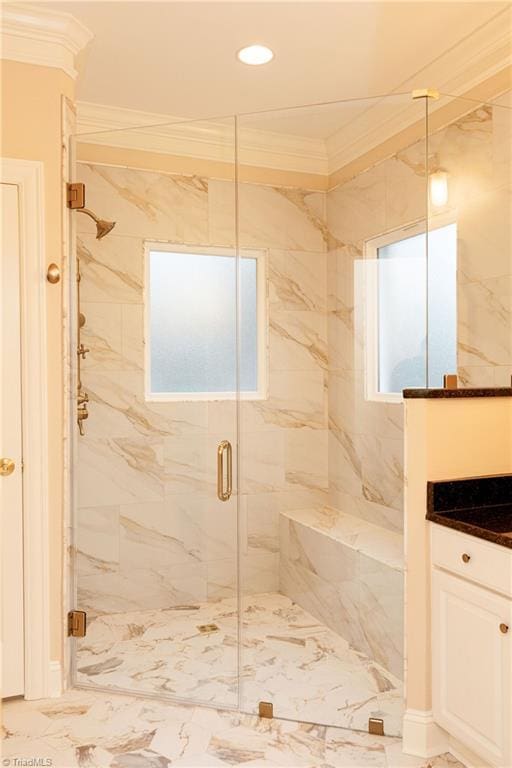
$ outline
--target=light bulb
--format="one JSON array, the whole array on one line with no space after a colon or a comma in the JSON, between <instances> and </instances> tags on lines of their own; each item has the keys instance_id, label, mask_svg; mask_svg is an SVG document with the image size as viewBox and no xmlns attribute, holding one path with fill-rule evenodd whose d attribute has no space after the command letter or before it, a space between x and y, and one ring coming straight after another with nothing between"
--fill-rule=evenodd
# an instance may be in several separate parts
<instances>
[{"instance_id":1,"label":"light bulb","mask_svg":"<svg viewBox=\"0 0 512 768\"><path fill-rule=\"evenodd\" d=\"M273 51L269 48L262 45L257 44L245 47L238 51L237 56L240 61L246 64L256 66L265 64L269 62L273 59L274 55Z\"/></svg>"},{"instance_id":2,"label":"light bulb","mask_svg":"<svg viewBox=\"0 0 512 768\"><path fill-rule=\"evenodd\" d=\"M448 201L448 174L444 171L437 171L430 176L429 180L430 200L433 207L442 207L446 205Z\"/></svg>"}]
</instances>

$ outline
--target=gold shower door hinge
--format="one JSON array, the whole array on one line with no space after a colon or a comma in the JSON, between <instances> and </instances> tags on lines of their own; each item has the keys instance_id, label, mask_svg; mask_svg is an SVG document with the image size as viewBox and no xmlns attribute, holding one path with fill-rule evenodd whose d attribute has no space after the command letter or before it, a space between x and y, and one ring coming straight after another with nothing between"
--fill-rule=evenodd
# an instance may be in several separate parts
<instances>
[{"instance_id":1,"label":"gold shower door hinge","mask_svg":"<svg viewBox=\"0 0 512 768\"><path fill-rule=\"evenodd\" d=\"M260 701L258 707L258 713L260 718L264 718L273 719L273 704L269 702Z\"/></svg>"},{"instance_id":2,"label":"gold shower door hinge","mask_svg":"<svg viewBox=\"0 0 512 768\"><path fill-rule=\"evenodd\" d=\"M83 209L85 206L85 184L77 182L75 183L67 183L66 187L67 193L67 207L71 209Z\"/></svg>"},{"instance_id":3,"label":"gold shower door hinge","mask_svg":"<svg viewBox=\"0 0 512 768\"><path fill-rule=\"evenodd\" d=\"M68 636L73 637L85 637L86 633L86 625L87 621L86 616L86 612L77 610L73 610L68 613Z\"/></svg>"},{"instance_id":4,"label":"gold shower door hinge","mask_svg":"<svg viewBox=\"0 0 512 768\"><path fill-rule=\"evenodd\" d=\"M384 736L384 723L383 719L372 717L370 717L368 723L368 733L373 735L377 735Z\"/></svg>"}]
</instances>

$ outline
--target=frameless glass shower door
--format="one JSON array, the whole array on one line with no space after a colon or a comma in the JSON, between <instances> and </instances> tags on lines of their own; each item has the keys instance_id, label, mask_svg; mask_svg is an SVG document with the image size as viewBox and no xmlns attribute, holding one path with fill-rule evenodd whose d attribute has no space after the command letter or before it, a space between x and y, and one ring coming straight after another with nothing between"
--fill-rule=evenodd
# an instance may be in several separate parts
<instances>
[{"instance_id":1,"label":"frameless glass shower door","mask_svg":"<svg viewBox=\"0 0 512 768\"><path fill-rule=\"evenodd\" d=\"M257 327L267 369L262 397L240 400L240 482L242 629L241 652L241 701L244 711L270 713L277 717L368 731L370 719L380 721L385 734L400 734L403 709L403 419L402 388L427 386L427 254L426 103L406 95L364 99L239 117L239 246L260 249L266 275L265 318ZM257 135L259 152L253 150Z\"/></svg>"},{"instance_id":2,"label":"frameless glass shower door","mask_svg":"<svg viewBox=\"0 0 512 768\"><path fill-rule=\"evenodd\" d=\"M237 396L240 374L243 388L255 386L254 361L250 356L239 367L237 309L239 273L243 276L248 308L240 331L248 341L253 331L254 264L249 259L240 270L236 249L235 186L235 127L233 119L134 128L77 136L73 179L85 185L86 210L71 211L76 234L76 277L71 286L73 383L71 397L75 510L73 551L76 589L73 608L87 613L87 635L74 641L73 672L75 684L162 696L223 707L238 706L237 498Z\"/></svg>"}]
</instances>

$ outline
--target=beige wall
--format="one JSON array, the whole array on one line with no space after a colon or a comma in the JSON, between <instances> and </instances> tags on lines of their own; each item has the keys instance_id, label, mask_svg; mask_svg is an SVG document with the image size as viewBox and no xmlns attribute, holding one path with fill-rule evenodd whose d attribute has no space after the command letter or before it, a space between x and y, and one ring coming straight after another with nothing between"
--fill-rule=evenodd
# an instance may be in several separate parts
<instances>
[{"instance_id":1,"label":"beige wall","mask_svg":"<svg viewBox=\"0 0 512 768\"><path fill-rule=\"evenodd\" d=\"M61 104L63 95L72 99L74 84L70 77L58 69L2 60L1 65L2 90L1 157L36 160L44 162L44 196L46 261L62 263L62 209L61 142ZM56 660L62 658L62 586L63 452L63 406L62 285L47 285L48 371L49 485L50 537L50 589L51 657Z\"/></svg>"},{"instance_id":2,"label":"beige wall","mask_svg":"<svg viewBox=\"0 0 512 768\"><path fill-rule=\"evenodd\" d=\"M446 399L434 400L422 399L405 401L405 506L406 594L405 605L406 641L406 709L430 711L431 707L430 583L430 553L429 524L426 519L426 482L488 474L512 473L512 398L491 398Z\"/></svg>"}]
</instances>

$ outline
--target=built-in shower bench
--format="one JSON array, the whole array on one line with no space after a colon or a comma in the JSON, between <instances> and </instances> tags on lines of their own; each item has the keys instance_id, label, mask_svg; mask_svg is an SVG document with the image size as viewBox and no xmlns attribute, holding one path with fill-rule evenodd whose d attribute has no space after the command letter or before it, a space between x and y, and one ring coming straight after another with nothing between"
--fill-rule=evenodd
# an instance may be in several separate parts
<instances>
[{"instance_id":1,"label":"built-in shower bench","mask_svg":"<svg viewBox=\"0 0 512 768\"><path fill-rule=\"evenodd\" d=\"M354 648L380 664L398 678L402 678L403 670L403 537L401 533L386 529L349 514L326 507L280 512L280 563L279 590L352 644Z\"/></svg>"},{"instance_id":2,"label":"built-in shower bench","mask_svg":"<svg viewBox=\"0 0 512 768\"><path fill-rule=\"evenodd\" d=\"M317 509L306 509L291 511L285 511L281 513L284 517L329 538L343 546L357 551L396 570L403 570L403 537L401 533L389 530L371 523L361 518L327 507Z\"/></svg>"}]
</instances>

